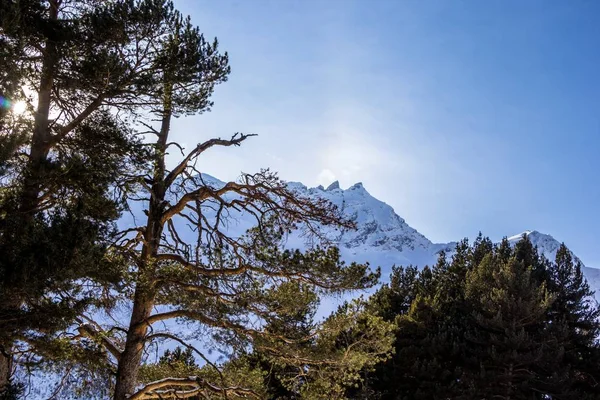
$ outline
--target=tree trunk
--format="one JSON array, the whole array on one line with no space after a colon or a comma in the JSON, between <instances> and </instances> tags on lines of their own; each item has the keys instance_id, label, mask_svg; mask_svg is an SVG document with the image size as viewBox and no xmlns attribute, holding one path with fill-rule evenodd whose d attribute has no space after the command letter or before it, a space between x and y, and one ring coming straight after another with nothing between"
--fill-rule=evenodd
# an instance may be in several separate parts
<instances>
[{"instance_id":1,"label":"tree trunk","mask_svg":"<svg viewBox=\"0 0 600 400\"><path fill-rule=\"evenodd\" d=\"M144 293L144 290L136 289L136 293L125 348L121 356L118 366L114 398L116 400L126 400L129 396L135 392L135 388L137 384L137 378L143 354L145 337L148 330L148 326L145 322L151 314L154 303L154 297L148 293Z\"/></svg>"},{"instance_id":2,"label":"tree trunk","mask_svg":"<svg viewBox=\"0 0 600 400\"><path fill-rule=\"evenodd\" d=\"M162 227L156 207L156 197L152 194L148 215L145 243L142 248L140 268L139 269L133 304L132 313L127 333L125 346L118 363L114 400L125 400L134 393L137 383L137 378L142 359L146 336L149 326L146 321L151 314L156 293L155 287L151 280L154 267L153 257L157 254L162 232Z\"/></svg>"},{"instance_id":3,"label":"tree trunk","mask_svg":"<svg viewBox=\"0 0 600 400\"><path fill-rule=\"evenodd\" d=\"M0 348L0 378L2 385L0 388L0 397L1 399L4 390L8 389L8 385L10 381L12 373L12 358L10 353L10 349Z\"/></svg>"},{"instance_id":4,"label":"tree trunk","mask_svg":"<svg viewBox=\"0 0 600 400\"><path fill-rule=\"evenodd\" d=\"M150 197L147 222L144 236L145 241L141 253L141 262L139 266L138 283L135 294L133 308L124 350L120 358L118 366L114 400L125 400L135 392L139 370L145 345L145 339L149 326L146 321L151 314L156 293L156 289L153 282L154 276L154 261L159 251L163 229L162 218L165 206L165 156L171 117L171 96L172 86L166 83L165 88L164 110L162 121L155 148L153 182Z\"/></svg>"},{"instance_id":5,"label":"tree trunk","mask_svg":"<svg viewBox=\"0 0 600 400\"><path fill-rule=\"evenodd\" d=\"M156 293L156 288L152 281L154 265L153 258L157 255L162 229L160 222L160 202L154 191L152 192L146 228L145 241L141 253L141 259L133 303L133 307L124 349L118 363L114 400L125 400L136 391L138 373L142 359L146 337L149 327L147 320L151 315Z\"/></svg>"},{"instance_id":6,"label":"tree trunk","mask_svg":"<svg viewBox=\"0 0 600 400\"><path fill-rule=\"evenodd\" d=\"M43 59L42 73L38 95L38 105L36 111L31 146L28 163L25 174L19 208L21 214L31 217L36 211L38 205L44 169L48 154L50 137L49 126L49 117L51 101L51 94L54 83L54 78L57 59L57 46L55 42L48 38L45 48ZM56 20L58 11L57 7L51 7L50 18ZM55 5L55 1L50 3Z\"/></svg>"}]
</instances>

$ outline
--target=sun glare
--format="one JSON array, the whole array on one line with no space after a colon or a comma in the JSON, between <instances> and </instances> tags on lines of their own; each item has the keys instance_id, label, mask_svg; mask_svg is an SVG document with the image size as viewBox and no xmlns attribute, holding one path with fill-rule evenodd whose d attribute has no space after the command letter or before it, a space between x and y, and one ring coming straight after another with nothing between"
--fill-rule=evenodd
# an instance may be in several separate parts
<instances>
[{"instance_id":1,"label":"sun glare","mask_svg":"<svg viewBox=\"0 0 600 400\"><path fill-rule=\"evenodd\" d=\"M22 114L26 111L27 105L25 101L17 101L11 106L13 113L14 113L18 115Z\"/></svg>"}]
</instances>

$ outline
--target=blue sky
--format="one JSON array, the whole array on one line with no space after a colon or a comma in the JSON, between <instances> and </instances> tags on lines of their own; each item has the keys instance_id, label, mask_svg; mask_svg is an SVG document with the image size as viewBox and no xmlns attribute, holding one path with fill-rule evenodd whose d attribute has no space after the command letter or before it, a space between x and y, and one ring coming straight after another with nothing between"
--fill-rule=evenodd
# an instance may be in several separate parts
<instances>
[{"instance_id":1,"label":"blue sky","mask_svg":"<svg viewBox=\"0 0 600 400\"><path fill-rule=\"evenodd\" d=\"M222 179L235 179L240 171L251 172L267 166L279 172L282 178L314 186L338 179L344 188L361 181L371 194L393 206L408 223L434 241L444 242L474 236L480 231L496 240L530 228L551 234L567 244L589 266L600 266L600 178L600 1L529 1L305 0L181 0L175 3L209 37L218 36L222 49L229 52L232 72L229 82L217 87L213 112L176 121L174 137L189 146L211 136L227 136L236 131L260 134L242 147L213 152L202 159L205 171Z\"/></svg>"}]
</instances>

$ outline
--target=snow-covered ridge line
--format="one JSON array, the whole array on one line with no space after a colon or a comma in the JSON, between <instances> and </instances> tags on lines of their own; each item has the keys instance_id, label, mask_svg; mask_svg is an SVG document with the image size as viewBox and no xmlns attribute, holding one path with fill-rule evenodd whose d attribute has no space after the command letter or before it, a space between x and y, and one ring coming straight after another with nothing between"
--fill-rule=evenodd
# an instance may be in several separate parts
<instances>
[{"instance_id":1,"label":"snow-covered ridge line","mask_svg":"<svg viewBox=\"0 0 600 400\"><path fill-rule=\"evenodd\" d=\"M371 196L360 182L344 190L340 188L339 182L335 181L326 188L319 186L315 188L308 188L299 182L290 182L289 185L303 195L324 197L340 207L345 216L354 220L357 224L357 230L352 232L344 232L339 238L337 243L341 250L343 256L347 261L368 262L374 266L381 266L385 281L393 265L415 265L421 267L435 264L440 251L453 252L456 242L446 243L434 243L409 225L387 204ZM506 238L512 243L516 243L525 234L546 258L553 260L561 243L550 235L533 230L528 230ZM584 273L592 289L597 292L596 296L600 301L600 269L587 267L582 263ZM573 254L575 260L579 259Z\"/></svg>"},{"instance_id":2,"label":"snow-covered ridge line","mask_svg":"<svg viewBox=\"0 0 600 400\"><path fill-rule=\"evenodd\" d=\"M344 190L336 180L326 188L322 186L310 188L299 182L288 182L288 187L303 196L324 198L337 205L345 217L356 222L357 229L341 231L330 227L324 227L325 234L338 246L345 261L367 263L375 267L381 267L383 281L387 280L393 265L414 265L420 267L427 265L434 265L441 250L452 254L457 243L434 243L407 223L395 211L391 206L375 198L367 191L362 183L357 183ZM529 230L513 236L507 235L510 242L516 243L525 233L539 251L552 261L561 243L551 236L534 230ZM251 216L233 212L226 228L231 236L241 235L256 222ZM584 273L592 288L598 293L596 298L600 299L600 269L584 267ZM287 246L294 248L303 248L305 244L304 239L298 234L291 234L287 240ZM222 187L225 183L204 173L202 177L205 183L214 187ZM124 227L130 227L132 222L125 214L120 224ZM135 214L143 215L139 209ZM195 240L195 235L191 240Z\"/></svg>"}]
</instances>

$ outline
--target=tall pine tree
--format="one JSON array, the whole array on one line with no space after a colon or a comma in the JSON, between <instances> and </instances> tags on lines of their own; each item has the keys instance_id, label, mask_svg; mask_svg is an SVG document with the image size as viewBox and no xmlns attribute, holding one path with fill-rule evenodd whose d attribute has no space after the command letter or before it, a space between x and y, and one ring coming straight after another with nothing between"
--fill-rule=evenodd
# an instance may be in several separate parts
<instances>
[{"instance_id":1,"label":"tall pine tree","mask_svg":"<svg viewBox=\"0 0 600 400\"><path fill-rule=\"evenodd\" d=\"M164 323L172 328L177 320L187 320L203 332L210 331L215 344L237 354L261 343L272 343L273 353L290 347L289 333L277 334L261 328L273 311L270 292L289 282L302 282L320 293L333 293L373 286L379 274L368 273L368 265L344 265L336 248L316 247L306 252L282 250L282 241L287 233L297 228L319 240L320 226L352 227L351 223L342 218L334 206L324 200L302 197L268 170L253 174L243 174L239 181L222 184L212 181L196 168L198 160L210 149L240 146L251 135L235 134L229 139L214 138L201 142L172 167L167 168L166 155L174 144L169 141L173 117L207 112L212 105L210 98L215 86L225 81L229 72L227 53L220 53L217 41L207 41L189 19L174 11L168 11L168 22L153 33L157 39L153 45L155 72L151 90L139 95L136 101L144 103L157 122L143 121L151 138L150 173L140 172L141 190L129 199L144 206L147 218L144 224L124 231L110 251L129 262L129 273L127 283L130 314L128 323L117 328L84 322L78 327L86 336L103 344L116 370L114 398L119 400L152 398L174 390L173 395L216 388L224 394L247 393L247 388L226 389L219 381L208 382L201 379L169 379L142 386L139 373L145 350L155 342L167 339L180 341L176 331L156 332L155 327ZM241 237L227 233L226 227L230 213L243 212L256 218L257 227Z\"/></svg>"},{"instance_id":2,"label":"tall pine tree","mask_svg":"<svg viewBox=\"0 0 600 400\"><path fill-rule=\"evenodd\" d=\"M486 255L478 266L469 273L465 290L471 313L471 323L467 331L468 355L467 359L473 362L469 369L469 388L477 398L530 399L543 392L548 377L537 374L537 367L553 349L551 339L544 335L546 328L545 315L552 302L545 285L537 283L532 277L532 268L513 257L505 263L501 261L491 252Z\"/></svg>"},{"instance_id":3,"label":"tall pine tree","mask_svg":"<svg viewBox=\"0 0 600 400\"><path fill-rule=\"evenodd\" d=\"M557 251L555 262L549 264L548 272L549 278L548 287L554 299L549 315L550 328L555 335L557 343L563 346L564 356L564 363L569 380L568 385L573 388L571 398L595 398L600 395L599 379L600 375L600 348L598 344L598 339L600 332L600 312L594 300L593 294L583 275L580 261L574 257L568 248L563 243Z\"/></svg>"},{"instance_id":4,"label":"tall pine tree","mask_svg":"<svg viewBox=\"0 0 600 400\"><path fill-rule=\"evenodd\" d=\"M120 193L130 186L131 167L139 169L143 161L143 151L124 118L136 116L158 68L153 41L172 9L170 2L158 0L121 1L69 0L8 0L0 3L0 59L3 64L0 87L4 105L21 101L26 103L25 112L19 116L4 107L0 113L0 164L3 173L0 210L0 357L0 390L7 385L12 370L10 353L16 342L29 343L33 332L51 332L68 325L76 314L98 295L87 295L75 283L86 279L118 281L117 266L105 258L114 220L120 211Z\"/></svg>"}]
</instances>

